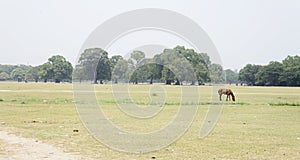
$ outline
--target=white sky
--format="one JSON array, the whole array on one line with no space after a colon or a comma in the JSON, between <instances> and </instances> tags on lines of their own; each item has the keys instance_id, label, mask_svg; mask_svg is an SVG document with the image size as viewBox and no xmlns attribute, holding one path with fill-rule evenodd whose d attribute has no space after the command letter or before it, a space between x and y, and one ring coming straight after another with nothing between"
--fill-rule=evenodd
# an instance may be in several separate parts
<instances>
[{"instance_id":1,"label":"white sky","mask_svg":"<svg viewBox=\"0 0 300 160\"><path fill-rule=\"evenodd\" d=\"M191 0L187 1L179 0L151 0L147 1L139 0L111 0L107 1L93 0L52 0L28 0L24 1L20 0L0 0L0 64L23 64L38 65L46 62L50 56L58 54L62 55L74 64L81 46L92 31L99 25L110 18L127 11L144 8L158 8L171 10L187 16L199 24L208 34L216 46L223 62L224 68L237 69L244 67L246 63L265 64L272 60L280 61L288 55L295 55L300 53L300 0ZM120 40L116 45L121 45L120 50L112 49L112 52L121 52L113 54L126 54L127 50L125 49L128 44L122 44Z\"/></svg>"}]
</instances>

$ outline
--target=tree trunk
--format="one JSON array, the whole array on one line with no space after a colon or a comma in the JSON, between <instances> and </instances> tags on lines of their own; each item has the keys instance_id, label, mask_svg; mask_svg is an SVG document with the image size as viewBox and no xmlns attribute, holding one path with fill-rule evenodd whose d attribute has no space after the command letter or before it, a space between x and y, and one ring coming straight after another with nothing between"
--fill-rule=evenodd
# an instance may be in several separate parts
<instances>
[{"instance_id":1,"label":"tree trunk","mask_svg":"<svg viewBox=\"0 0 300 160\"><path fill-rule=\"evenodd\" d=\"M150 80L150 84L153 84L153 77L151 76Z\"/></svg>"},{"instance_id":2,"label":"tree trunk","mask_svg":"<svg viewBox=\"0 0 300 160\"><path fill-rule=\"evenodd\" d=\"M180 82L177 78L175 85L180 85Z\"/></svg>"}]
</instances>

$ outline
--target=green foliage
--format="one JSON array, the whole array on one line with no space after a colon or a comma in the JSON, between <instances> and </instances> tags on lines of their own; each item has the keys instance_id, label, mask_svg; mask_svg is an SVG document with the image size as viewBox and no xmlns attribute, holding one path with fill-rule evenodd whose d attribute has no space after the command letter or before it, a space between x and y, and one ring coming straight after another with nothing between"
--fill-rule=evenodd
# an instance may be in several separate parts
<instances>
[{"instance_id":1,"label":"green foliage","mask_svg":"<svg viewBox=\"0 0 300 160\"><path fill-rule=\"evenodd\" d=\"M291 86L300 86L300 56L296 55L297 56L289 56L282 61L283 71L280 79L284 85Z\"/></svg>"},{"instance_id":2,"label":"green foliage","mask_svg":"<svg viewBox=\"0 0 300 160\"><path fill-rule=\"evenodd\" d=\"M231 84L232 83L237 83L238 81L238 73L235 72L229 69L227 69L225 70L226 78L226 82Z\"/></svg>"},{"instance_id":3,"label":"green foliage","mask_svg":"<svg viewBox=\"0 0 300 160\"><path fill-rule=\"evenodd\" d=\"M10 75L12 79L17 80L19 81L24 79L25 77L25 71L23 69L19 68L15 68L11 73L11 75Z\"/></svg>"},{"instance_id":4,"label":"green foliage","mask_svg":"<svg viewBox=\"0 0 300 160\"><path fill-rule=\"evenodd\" d=\"M97 65L97 73L96 80L100 80L101 85L103 82L101 81L106 80L111 80L111 69L110 62L108 57L108 53L105 51L104 53L103 51L101 55L100 53L100 57Z\"/></svg>"},{"instance_id":5,"label":"green foliage","mask_svg":"<svg viewBox=\"0 0 300 160\"><path fill-rule=\"evenodd\" d=\"M198 82L205 82L210 81L210 78L209 67L211 64L209 56L205 53L198 53L196 52L192 49L186 49L182 46L178 46L173 49L174 50L181 55L183 55L185 59L187 59L190 65L192 66L193 70L192 72L194 73ZM185 62L187 61L183 61L181 62ZM194 83L193 81L192 83Z\"/></svg>"},{"instance_id":6,"label":"green foliage","mask_svg":"<svg viewBox=\"0 0 300 160\"><path fill-rule=\"evenodd\" d=\"M224 78L223 69L221 65L219 64L213 64L209 67L211 82L217 83L221 83L224 82Z\"/></svg>"},{"instance_id":7,"label":"green foliage","mask_svg":"<svg viewBox=\"0 0 300 160\"><path fill-rule=\"evenodd\" d=\"M142 68L141 67L145 64L141 62L145 59L145 54L141 51L140 51L135 50L131 53L130 58L128 61L128 69L126 73L129 80L129 81L135 83L133 84L137 84L138 82L138 80L142 80L148 77L142 72L147 72Z\"/></svg>"},{"instance_id":8,"label":"green foliage","mask_svg":"<svg viewBox=\"0 0 300 160\"><path fill-rule=\"evenodd\" d=\"M112 68L112 78L114 81L114 83L118 83L118 80L121 79L126 79L126 74L128 70L128 62L122 58L123 59L118 60L118 62L112 66L115 66L113 67Z\"/></svg>"},{"instance_id":9,"label":"green foliage","mask_svg":"<svg viewBox=\"0 0 300 160\"><path fill-rule=\"evenodd\" d=\"M39 79L43 79L45 83L46 81L47 83L47 80L52 78L54 73L52 72L51 68L51 64L48 62L45 63L37 67L39 68L38 72L38 75Z\"/></svg>"},{"instance_id":10,"label":"green foliage","mask_svg":"<svg viewBox=\"0 0 300 160\"><path fill-rule=\"evenodd\" d=\"M193 85L196 82L207 82L211 80L211 75L214 75L213 79L218 76L219 72L222 72L222 68L214 67L216 65L211 65L209 56L205 53L198 53L192 49L187 49L182 46L177 46L172 49L166 49L160 54L155 55L154 58L147 59L142 51L135 50L131 53L130 57L127 61L121 55L115 55L108 59L108 53L104 50L100 48L88 48L81 54L75 67L73 74L71 73L73 69L71 65L64 57L57 55L49 58L47 62L39 66L35 67L23 65L16 66L10 65L0 65L0 71L10 74L13 79L20 79L33 80L37 81L42 78L46 82L50 79L59 82L64 79L71 79L71 75L74 81L86 81L84 80L92 81L96 83L100 80L100 84L104 80L113 80L116 84L119 79L126 80L136 83L139 81L150 81L150 85L155 80L165 80L167 84L170 84L176 80L176 84L180 84L184 81L191 82ZM217 76L209 72L210 69L216 69L212 72L218 72ZM3 75L3 80L7 78ZM15 69L14 73L11 72Z\"/></svg>"},{"instance_id":11,"label":"green foliage","mask_svg":"<svg viewBox=\"0 0 300 160\"><path fill-rule=\"evenodd\" d=\"M134 50L131 54L130 57L131 59L135 60L135 64L137 65L138 64L145 58L145 54L141 51Z\"/></svg>"},{"instance_id":12,"label":"green foliage","mask_svg":"<svg viewBox=\"0 0 300 160\"><path fill-rule=\"evenodd\" d=\"M112 72L118 63L119 62L122 60L124 60L122 56L118 55L115 55L113 56L109 59L111 68L111 70Z\"/></svg>"},{"instance_id":13,"label":"green foliage","mask_svg":"<svg viewBox=\"0 0 300 160\"><path fill-rule=\"evenodd\" d=\"M73 79L74 80L80 80L78 81L85 80L89 80L94 82L95 84L99 79L101 84L103 80L110 80L111 78L111 66L110 61L108 57L108 53L102 49L100 48L91 48L84 50L84 51L80 56L78 63L75 68Z\"/></svg>"},{"instance_id":14,"label":"green foliage","mask_svg":"<svg viewBox=\"0 0 300 160\"><path fill-rule=\"evenodd\" d=\"M35 80L37 82L39 78L38 72L39 74L39 68L37 67L32 67L26 71L25 75L25 79L28 80Z\"/></svg>"},{"instance_id":15,"label":"green foliage","mask_svg":"<svg viewBox=\"0 0 300 160\"><path fill-rule=\"evenodd\" d=\"M283 72L282 64L279 62L274 62L272 61L266 66L261 67L257 74L255 74L256 84L259 85L274 85L276 86L281 85L280 78L280 77Z\"/></svg>"},{"instance_id":16,"label":"green foliage","mask_svg":"<svg viewBox=\"0 0 300 160\"><path fill-rule=\"evenodd\" d=\"M10 74L14 69L18 67L19 66L13 65L1 65L0 63L0 73L3 72L7 72L5 73Z\"/></svg>"},{"instance_id":17,"label":"green foliage","mask_svg":"<svg viewBox=\"0 0 300 160\"><path fill-rule=\"evenodd\" d=\"M147 79L150 79L150 84L154 83L153 82L153 79L161 79L162 76L162 72L163 66L159 64L153 63L149 63L143 66L144 70L143 68L145 74L146 74Z\"/></svg>"},{"instance_id":18,"label":"green foliage","mask_svg":"<svg viewBox=\"0 0 300 160\"><path fill-rule=\"evenodd\" d=\"M271 61L268 65L263 66L247 64L244 68L240 70L239 75L239 80L246 83L251 85L272 86L300 86L300 57L296 55L297 56L289 56L282 61L282 63L278 62Z\"/></svg>"},{"instance_id":19,"label":"green foliage","mask_svg":"<svg viewBox=\"0 0 300 160\"><path fill-rule=\"evenodd\" d=\"M261 69L262 66L258 65L247 64L245 67L240 70L239 75L239 80L243 82L248 84L249 85L255 85L256 80L255 75L256 74L258 73L259 69Z\"/></svg>"},{"instance_id":20,"label":"green foliage","mask_svg":"<svg viewBox=\"0 0 300 160\"><path fill-rule=\"evenodd\" d=\"M1 72L0 75L0 81L3 81L11 79L10 78L9 74L8 74L5 72Z\"/></svg>"},{"instance_id":21,"label":"green foliage","mask_svg":"<svg viewBox=\"0 0 300 160\"><path fill-rule=\"evenodd\" d=\"M50 57L47 62L43 64L39 67L40 69L38 73L39 77L43 79L46 83L47 79L51 79L55 80L56 83L60 83L61 81L62 80L67 79L71 79L72 73L73 68L70 62L67 61L64 57L59 55L55 55L55 56ZM35 70L31 71L35 74Z\"/></svg>"},{"instance_id":22,"label":"green foliage","mask_svg":"<svg viewBox=\"0 0 300 160\"><path fill-rule=\"evenodd\" d=\"M150 59L145 59L143 52L137 51L133 51L131 57L128 61L128 67L127 76L131 82L137 83L140 80L150 80L150 85L153 81L153 79L158 79L165 80L166 84L170 84L176 80L176 84L180 84L184 81L192 82L194 85L196 81L201 82L205 82L210 81L211 77L210 78L209 66L212 66L208 55L204 53L198 53L191 49L187 49L182 46L177 46L172 49L166 49L160 54L156 55ZM222 67L221 70L222 73Z\"/></svg>"}]
</instances>

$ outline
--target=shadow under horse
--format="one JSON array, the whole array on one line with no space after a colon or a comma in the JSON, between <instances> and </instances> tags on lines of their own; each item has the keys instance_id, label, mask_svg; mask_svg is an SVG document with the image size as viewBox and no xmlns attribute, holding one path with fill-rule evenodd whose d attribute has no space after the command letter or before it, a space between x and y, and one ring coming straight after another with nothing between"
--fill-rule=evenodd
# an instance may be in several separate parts
<instances>
[{"instance_id":1,"label":"shadow under horse","mask_svg":"<svg viewBox=\"0 0 300 160\"><path fill-rule=\"evenodd\" d=\"M229 97L229 100L231 100L230 97L231 96L233 101L235 101L235 97L232 91L230 90L232 89L219 89L218 91L220 99L221 102L223 100L221 98L222 94L228 95L227 96L226 100L227 102Z\"/></svg>"}]
</instances>

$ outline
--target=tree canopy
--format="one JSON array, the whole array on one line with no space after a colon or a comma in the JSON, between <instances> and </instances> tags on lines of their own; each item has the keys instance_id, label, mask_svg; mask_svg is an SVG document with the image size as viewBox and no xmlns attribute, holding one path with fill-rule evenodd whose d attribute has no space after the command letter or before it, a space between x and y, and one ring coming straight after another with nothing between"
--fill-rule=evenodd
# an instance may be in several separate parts
<instances>
[{"instance_id":1,"label":"tree canopy","mask_svg":"<svg viewBox=\"0 0 300 160\"><path fill-rule=\"evenodd\" d=\"M49 81L53 81L58 83L62 81L89 81L102 84L105 81L112 81L112 83L125 82L131 82L135 84L142 82L146 82L151 84L155 81L163 82L169 85L173 83L181 86L183 82L195 85L196 81L200 85L204 82L219 83L245 83L249 85L272 86L300 86L300 58L298 55L294 56L288 56L280 62L272 61L266 65L246 64L238 73L228 69L224 70L222 66L211 62L209 56L205 53L197 53L195 50L186 48L183 46L177 46L172 49L165 49L160 53L151 58L147 57L142 51L136 50L132 51L128 60L119 55L109 56L108 52L100 48L87 48L80 55L74 69L69 61L59 54L48 58L48 61L38 66L22 65L0 65L0 81L10 80L21 81L33 81L37 82L41 80L45 82Z\"/></svg>"},{"instance_id":2,"label":"tree canopy","mask_svg":"<svg viewBox=\"0 0 300 160\"><path fill-rule=\"evenodd\" d=\"M261 66L263 65L257 65L247 64L245 67L240 70L239 75L239 79L240 81L248 84L249 85L273 86L300 86L300 58L297 54L296 56L289 56L285 58L282 62L272 61L267 65Z\"/></svg>"}]
</instances>

